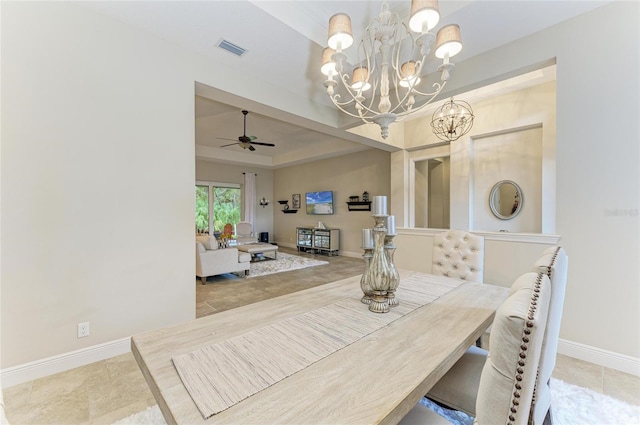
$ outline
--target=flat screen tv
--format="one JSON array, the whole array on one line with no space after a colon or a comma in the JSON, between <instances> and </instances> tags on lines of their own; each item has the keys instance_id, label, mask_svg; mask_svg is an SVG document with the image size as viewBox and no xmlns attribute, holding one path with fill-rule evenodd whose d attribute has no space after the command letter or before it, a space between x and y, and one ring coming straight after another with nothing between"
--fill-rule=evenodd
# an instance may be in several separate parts
<instances>
[{"instance_id":1,"label":"flat screen tv","mask_svg":"<svg viewBox=\"0 0 640 425\"><path fill-rule=\"evenodd\" d=\"M306 193L306 208L307 214L314 215L328 215L333 214L333 191L320 191L318 192L310 192Z\"/></svg>"}]
</instances>

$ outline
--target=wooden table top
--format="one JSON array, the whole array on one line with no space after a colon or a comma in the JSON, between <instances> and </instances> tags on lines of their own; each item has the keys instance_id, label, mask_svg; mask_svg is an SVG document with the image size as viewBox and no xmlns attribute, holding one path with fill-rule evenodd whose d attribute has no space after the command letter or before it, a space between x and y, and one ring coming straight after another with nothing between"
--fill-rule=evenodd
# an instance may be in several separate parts
<instances>
[{"instance_id":1,"label":"wooden table top","mask_svg":"<svg viewBox=\"0 0 640 425\"><path fill-rule=\"evenodd\" d=\"M219 313L182 324L145 333L132 337L132 351L168 424L223 423L261 424L283 423L290 424L397 423L442 376L478 338L491 323L496 309L506 298L509 289L487 284L465 283L433 302L412 312L381 329L342 349L206 420L202 416L183 384L172 362L172 358L332 303L343 297L360 293L360 275ZM401 271L401 280L410 276L413 272Z\"/></svg>"}]
</instances>

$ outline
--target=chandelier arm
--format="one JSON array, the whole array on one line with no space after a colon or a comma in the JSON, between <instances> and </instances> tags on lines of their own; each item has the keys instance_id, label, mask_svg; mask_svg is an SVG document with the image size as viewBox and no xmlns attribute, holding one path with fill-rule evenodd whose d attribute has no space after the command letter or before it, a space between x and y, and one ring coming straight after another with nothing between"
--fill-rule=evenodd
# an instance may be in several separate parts
<instances>
[{"instance_id":1,"label":"chandelier arm","mask_svg":"<svg viewBox=\"0 0 640 425\"><path fill-rule=\"evenodd\" d=\"M336 102L336 101L332 96L331 99L334 105L340 110L346 114L352 117L360 119L366 123L370 124L374 123L368 117L364 117L358 114L355 114L347 109L344 108L343 105L347 105L354 102L356 100L354 99L350 100L349 102L343 103Z\"/></svg>"},{"instance_id":2,"label":"chandelier arm","mask_svg":"<svg viewBox=\"0 0 640 425\"><path fill-rule=\"evenodd\" d=\"M436 85L440 86L439 90L435 92L426 94L421 94L428 97L427 101L416 108L414 108L410 111L404 111L397 114L399 121L410 114L417 112L424 108L428 105L433 101L435 97L439 95L441 91L445 86L447 82L443 82L441 86L439 83L434 83L434 87Z\"/></svg>"}]
</instances>

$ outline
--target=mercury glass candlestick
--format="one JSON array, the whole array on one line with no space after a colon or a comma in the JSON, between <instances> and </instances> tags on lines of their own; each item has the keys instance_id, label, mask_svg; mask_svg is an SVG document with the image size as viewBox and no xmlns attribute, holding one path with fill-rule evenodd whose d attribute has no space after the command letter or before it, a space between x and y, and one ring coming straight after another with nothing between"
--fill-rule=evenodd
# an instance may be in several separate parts
<instances>
[{"instance_id":1,"label":"mercury glass candlestick","mask_svg":"<svg viewBox=\"0 0 640 425\"><path fill-rule=\"evenodd\" d=\"M397 269L394 263L393 258L396 248L393 243L393 239L395 236L395 234L386 234L385 237L385 253L389 262L391 273L389 288L387 292L387 302L389 305L389 307L394 307L399 305L399 301L395 296L395 292L399 285L399 274Z\"/></svg>"},{"instance_id":2,"label":"mercury glass candlestick","mask_svg":"<svg viewBox=\"0 0 640 425\"><path fill-rule=\"evenodd\" d=\"M372 300L368 307L370 311L378 313L384 313L389 312L389 305L387 299L387 294L392 276L392 272L387 255L385 251L385 240L386 230L384 223L387 215L378 214L373 216L376 223L373 229L374 237L374 246L373 253L369 269L367 273L369 277L369 284L372 290Z\"/></svg>"},{"instance_id":3,"label":"mercury glass candlestick","mask_svg":"<svg viewBox=\"0 0 640 425\"><path fill-rule=\"evenodd\" d=\"M371 303L372 297L372 290L369 282L370 278L370 273L367 272L370 270L371 260L373 256L373 248L368 247L364 247L364 251L363 258L365 262L365 267L364 272L361 278L360 284L363 292L363 297L361 298L361 302L368 305Z\"/></svg>"}]
</instances>

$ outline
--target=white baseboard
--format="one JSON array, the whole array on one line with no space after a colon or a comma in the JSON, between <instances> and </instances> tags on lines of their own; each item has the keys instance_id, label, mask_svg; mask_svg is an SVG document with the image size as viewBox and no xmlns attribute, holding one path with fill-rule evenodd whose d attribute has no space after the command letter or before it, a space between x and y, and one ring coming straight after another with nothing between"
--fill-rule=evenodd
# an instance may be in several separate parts
<instances>
[{"instance_id":1,"label":"white baseboard","mask_svg":"<svg viewBox=\"0 0 640 425\"><path fill-rule=\"evenodd\" d=\"M558 345L558 353L571 357L623 372L637 376L640 376L640 359L625 355L582 344L562 339L560 339Z\"/></svg>"},{"instance_id":2,"label":"white baseboard","mask_svg":"<svg viewBox=\"0 0 640 425\"><path fill-rule=\"evenodd\" d=\"M101 344L43 359L12 367L4 369L0 371L0 379L1 387L5 388L68 370L119 355L126 353L131 351L130 344L131 337L127 337L121 339Z\"/></svg>"}]
</instances>

